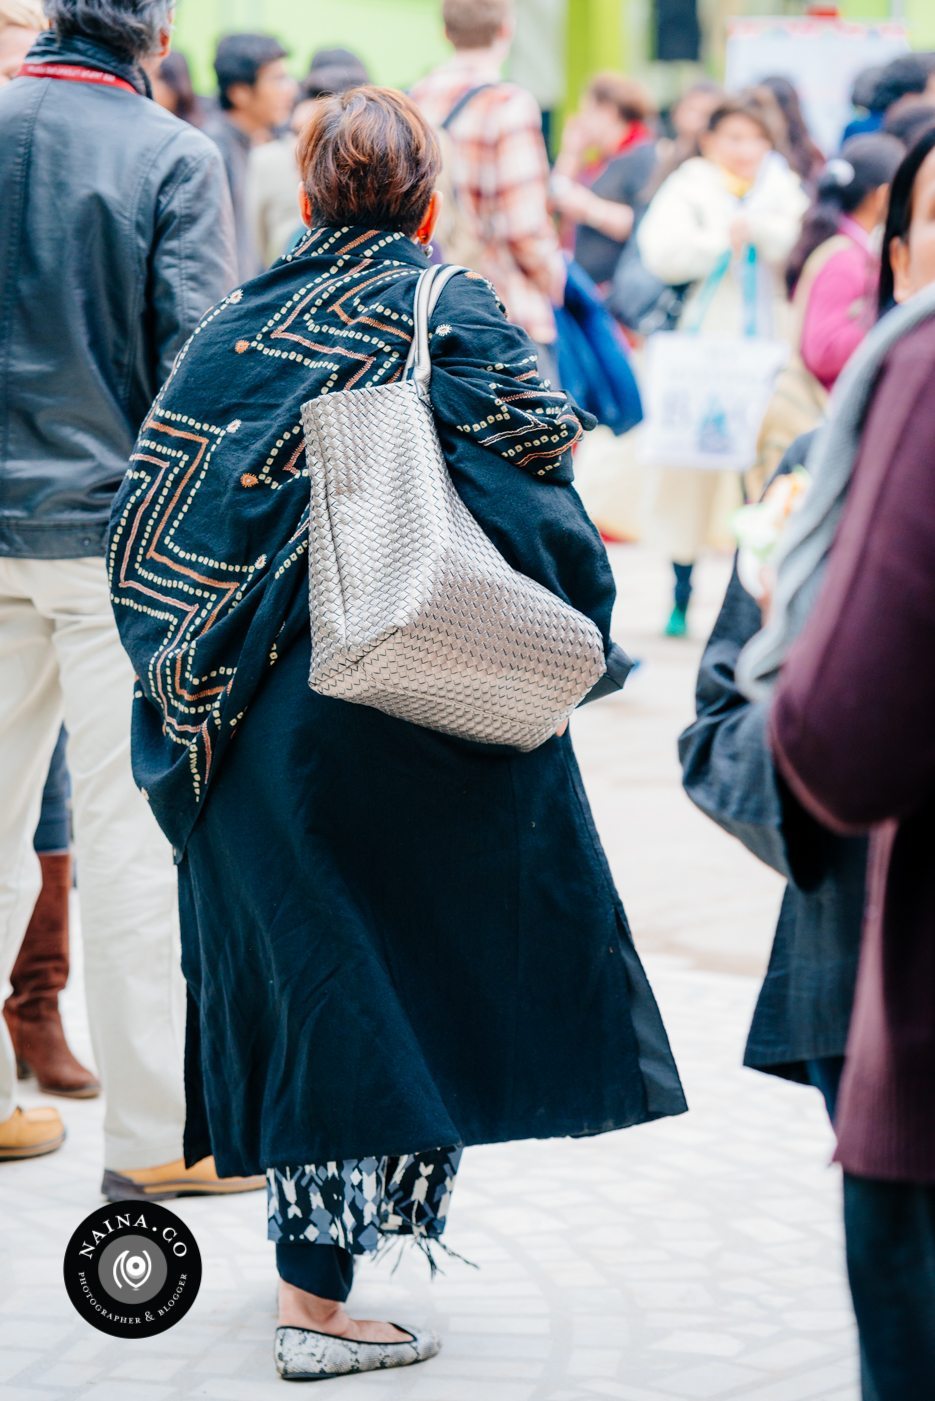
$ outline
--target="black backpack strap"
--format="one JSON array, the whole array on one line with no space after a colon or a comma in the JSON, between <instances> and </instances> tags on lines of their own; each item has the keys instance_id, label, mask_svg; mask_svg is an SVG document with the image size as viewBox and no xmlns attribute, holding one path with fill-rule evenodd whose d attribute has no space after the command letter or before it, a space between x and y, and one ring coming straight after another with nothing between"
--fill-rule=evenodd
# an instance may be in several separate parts
<instances>
[{"instance_id":1,"label":"black backpack strap","mask_svg":"<svg viewBox=\"0 0 935 1401\"><path fill-rule=\"evenodd\" d=\"M493 83L482 83L471 88L461 96L445 118L440 124L442 130L449 131L453 123L463 111L479 94L497 85Z\"/></svg>"}]
</instances>

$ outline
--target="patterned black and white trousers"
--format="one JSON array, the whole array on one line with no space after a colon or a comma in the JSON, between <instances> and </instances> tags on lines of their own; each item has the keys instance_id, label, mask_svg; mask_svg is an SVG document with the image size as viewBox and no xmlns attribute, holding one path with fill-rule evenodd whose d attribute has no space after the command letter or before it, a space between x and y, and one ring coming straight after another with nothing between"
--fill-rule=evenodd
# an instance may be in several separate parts
<instances>
[{"instance_id":1,"label":"patterned black and white trousers","mask_svg":"<svg viewBox=\"0 0 935 1401\"><path fill-rule=\"evenodd\" d=\"M415 1155L343 1161L267 1170L268 1238L276 1243L277 1268L281 1278L299 1288L327 1299L346 1300L353 1280L354 1257L374 1253L407 1236L424 1251L434 1269L430 1243L441 1241L462 1149L446 1148Z\"/></svg>"}]
</instances>

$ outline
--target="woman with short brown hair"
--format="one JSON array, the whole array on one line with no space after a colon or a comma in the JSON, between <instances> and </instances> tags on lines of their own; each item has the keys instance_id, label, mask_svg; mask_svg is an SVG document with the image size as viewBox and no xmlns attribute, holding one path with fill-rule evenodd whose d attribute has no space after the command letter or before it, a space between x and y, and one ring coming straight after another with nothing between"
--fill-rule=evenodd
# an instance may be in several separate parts
<instances>
[{"instance_id":1,"label":"woman with short brown hair","mask_svg":"<svg viewBox=\"0 0 935 1401\"><path fill-rule=\"evenodd\" d=\"M140 681L134 732L135 770L178 859L184 968L188 984L186 1155L214 1152L221 1174L267 1171L270 1230L282 1282L275 1362L282 1377L308 1379L420 1362L438 1349L434 1337L350 1318L345 1310L355 1258L408 1235L430 1255L442 1232L462 1147L521 1138L592 1134L683 1111L684 1102L666 1039L588 810L568 734L557 735L530 752L455 737L312 691L307 562L310 505L300 410L309 398L402 381L413 337L413 299L437 215L438 145L416 108L400 94L367 86L321 100L300 143L305 241L291 254L211 310L181 355L144 428L111 521L110 566L117 620ZM607 670L587 698L622 686L630 664L608 635L615 589L604 550L572 487L571 451L583 428L575 407L538 377L535 345L506 319L489 284L474 273L447 282L430 321L432 412L456 492L508 563L590 617L602 636Z\"/></svg>"}]
</instances>

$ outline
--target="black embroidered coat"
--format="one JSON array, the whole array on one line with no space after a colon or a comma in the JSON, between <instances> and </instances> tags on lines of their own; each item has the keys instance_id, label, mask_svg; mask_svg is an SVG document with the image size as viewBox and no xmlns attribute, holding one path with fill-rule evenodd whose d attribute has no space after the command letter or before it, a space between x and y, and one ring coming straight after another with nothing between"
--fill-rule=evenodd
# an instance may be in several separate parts
<instances>
[{"instance_id":1,"label":"black embroidered coat","mask_svg":"<svg viewBox=\"0 0 935 1401\"><path fill-rule=\"evenodd\" d=\"M592 821L569 737L554 739L530 754L458 741L308 689L307 486L299 406L313 394L387 382L401 375L411 338L413 286L425 256L402 234L316 229L295 253L212 309L190 341L147 419L112 515L109 559L116 618L139 679L134 706L134 770L175 850L179 871L184 970L188 985L186 1162L213 1152L223 1174L251 1173L275 1165L411 1152L447 1145L600 1132L683 1111L685 1103L663 1029ZM570 448L582 429L572 405L539 381L532 342L508 322L485 280L460 275L445 289L432 321L432 404L457 490L510 562L592 616L604 635L609 670L597 691L621 685L629 664L608 636L615 592L606 554L571 484Z\"/></svg>"}]
</instances>

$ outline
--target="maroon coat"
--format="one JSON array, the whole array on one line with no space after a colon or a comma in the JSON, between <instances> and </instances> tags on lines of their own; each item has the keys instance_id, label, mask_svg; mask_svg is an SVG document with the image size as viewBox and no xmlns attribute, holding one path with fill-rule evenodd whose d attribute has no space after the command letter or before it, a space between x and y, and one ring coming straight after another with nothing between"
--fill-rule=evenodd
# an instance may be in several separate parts
<instances>
[{"instance_id":1,"label":"maroon coat","mask_svg":"<svg viewBox=\"0 0 935 1401\"><path fill-rule=\"evenodd\" d=\"M793 791L818 819L841 831L872 830L868 904L857 994L837 1119L838 1159L853 1175L935 1185L935 579L935 318L909 332L886 359L868 414L849 497L816 607L782 674L770 719L776 761Z\"/></svg>"}]
</instances>

